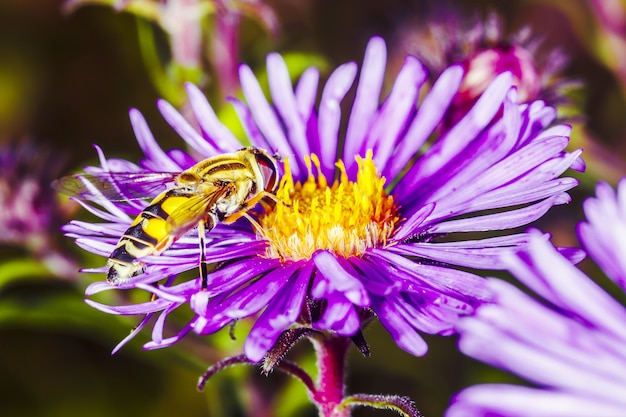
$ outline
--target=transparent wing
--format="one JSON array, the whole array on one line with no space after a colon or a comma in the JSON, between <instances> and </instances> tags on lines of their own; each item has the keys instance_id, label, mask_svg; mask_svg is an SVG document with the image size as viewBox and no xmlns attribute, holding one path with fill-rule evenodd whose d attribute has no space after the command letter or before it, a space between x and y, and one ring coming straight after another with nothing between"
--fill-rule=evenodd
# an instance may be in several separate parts
<instances>
[{"instance_id":1,"label":"transparent wing","mask_svg":"<svg viewBox=\"0 0 626 417\"><path fill-rule=\"evenodd\" d=\"M91 174L83 173L66 176L54 181L51 186L61 193L87 201L96 201L100 200L119 201L150 199L167 189L168 184L174 180L178 173L166 172L104 172L97 174Z\"/></svg>"},{"instance_id":2,"label":"transparent wing","mask_svg":"<svg viewBox=\"0 0 626 417\"><path fill-rule=\"evenodd\" d=\"M185 202L180 205L169 215L168 220L172 227L172 233L176 235L184 234L189 229L196 226L199 222L205 218L212 207L216 205L217 201L229 191L229 186L216 186L210 190L190 197ZM210 231L216 224L208 224L207 231ZM211 223L213 219L209 219Z\"/></svg>"}]
</instances>

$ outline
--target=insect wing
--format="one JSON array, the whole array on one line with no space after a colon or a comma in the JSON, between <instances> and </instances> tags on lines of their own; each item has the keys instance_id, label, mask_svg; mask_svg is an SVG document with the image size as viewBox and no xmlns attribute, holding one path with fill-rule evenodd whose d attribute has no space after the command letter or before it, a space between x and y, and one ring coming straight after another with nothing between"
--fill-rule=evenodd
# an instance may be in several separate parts
<instances>
[{"instance_id":1,"label":"insect wing","mask_svg":"<svg viewBox=\"0 0 626 417\"><path fill-rule=\"evenodd\" d=\"M181 235L191 228L196 226L199 222L205 218L213 206L215 206L219 199L225 195L229 187L221 186L216 186L206 192L195 194L191 196L187 196L182 204L176 206L169 214L168 221L172 228L173 235ZM168 205L168 199L180 197L168 197L163 201L162 206ZM206 230L209 231L216 225L212 224Z\"/></svg>"},{"instance_id":2,"label":"insect wing","mask_svg":"<svg viewBox=\"0 0 626 417\"><path fill-rule=\"evenodd\" d=\"M96 175L84 173L66 176L52 182L53 188L62 193L82 200L99 202L103 200L114 201L121 201L150 199L167 189L167 185L175 179L178 173L164 172L105 172Z\"/></svg>"}]
</instances>

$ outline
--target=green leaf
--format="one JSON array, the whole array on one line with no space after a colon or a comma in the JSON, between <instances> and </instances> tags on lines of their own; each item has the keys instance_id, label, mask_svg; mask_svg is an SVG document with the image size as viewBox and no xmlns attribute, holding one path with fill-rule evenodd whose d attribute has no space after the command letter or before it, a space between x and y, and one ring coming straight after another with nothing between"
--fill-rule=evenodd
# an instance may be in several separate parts
<instances>
[{"instance_id":1,"label":"green leaf","mask_svg":"<svg viewBox=\"0 0 626 417\"><path fill-rule=\"evenodd\" d=\"M17 259L9 260L0 264L0 289L1 289L12 283L23 280L29 280L47 278L51 276L51 273L45 265L32 258L21 258Z\"/></svg>"}]
</instances>

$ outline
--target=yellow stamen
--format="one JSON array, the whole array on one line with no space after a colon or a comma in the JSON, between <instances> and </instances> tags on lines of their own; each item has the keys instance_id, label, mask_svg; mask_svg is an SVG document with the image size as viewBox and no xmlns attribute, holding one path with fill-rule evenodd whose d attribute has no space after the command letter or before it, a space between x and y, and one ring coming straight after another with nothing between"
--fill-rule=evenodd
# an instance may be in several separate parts
<instances>
[{"instance_id":1,"label":"yellow stamen","mask_svg":"<svg viewBox=\"0 0 626 417\"><path fill-rule=\"evenodd\" d=\"M379 175L372 159L372 152L368 151L365 158L357 157L358 172L356 182L349 181L343 162L339 160L336 165L340 172L339 178L329 187L327 180L321 172L319 160L315 154L305 158L308 174L307 181L294 183L288 161L285 161L285 172L276 195L283 204L277 204L270 210L260 216L261 234L270 244L265 255L270 258L278 258L284 261L291 260L309 259L316 250L324 249L344 257L359 256L368 248L386 245L400 219L393 197L386 195L384 190L385 178ZM317 172L317 179L313 172L313 165Z\"/></svg>"}]
</instances>

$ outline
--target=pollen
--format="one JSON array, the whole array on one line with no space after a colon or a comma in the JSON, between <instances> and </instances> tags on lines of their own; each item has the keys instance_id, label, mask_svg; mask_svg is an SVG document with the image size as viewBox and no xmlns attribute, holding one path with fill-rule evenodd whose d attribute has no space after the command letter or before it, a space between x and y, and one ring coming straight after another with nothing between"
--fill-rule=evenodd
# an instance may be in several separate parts
<instances>
[{"instance_id":1,"label":"pollen","mask_svg":"<svg viewBox=\"0 0 626 417\"><path fill-rule=\"evenodd\" d=\"M349 181L343 161L335 163L340 174L331 186L321 171L319 158L314 154L304 159L308 170L308 179L304 182L294 182L287 159L285 163L285 172L276 195L278 203L259 217L259 222L261 227L259 232L269 243L265 257L278 258L283 261L309 259L317 250L328 250L339 256L346 257L361 256L367 248L386 246L400 220L393 196L387 195L384 190L385 178L380 176L372 159L372 152L368 151L365 158L356 157L358 168L356 181ZM316 176L313 172L313 166L317 172Z\"/></svg>"}]
</instances>

